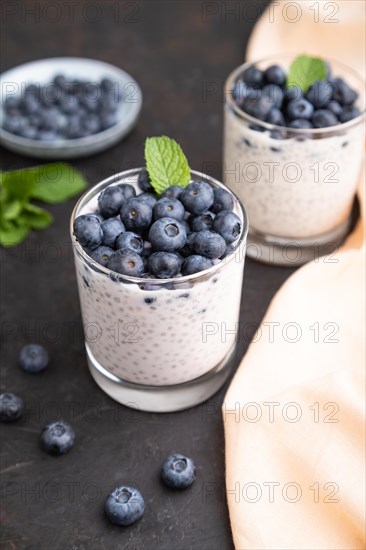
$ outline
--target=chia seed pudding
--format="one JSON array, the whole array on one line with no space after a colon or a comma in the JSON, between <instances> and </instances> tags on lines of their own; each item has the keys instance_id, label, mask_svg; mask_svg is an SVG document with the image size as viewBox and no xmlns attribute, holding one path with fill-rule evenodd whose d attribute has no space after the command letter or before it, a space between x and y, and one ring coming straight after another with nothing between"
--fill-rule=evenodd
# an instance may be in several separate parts
<instances>
[{"instance_id":1,"label":"chia seed pudding","mask_svg":"<svg viewBox=\"0 0 366 550\"><path fill-rule=\"evenodd\" d=\"M309 239L327 234L346 223L351 213L364 153L364 132L363 119L364 100L362 82L352 71L336 63L332 63L331 68L359 93L354 118L344 123L337 121L336 125L327 127L314 127L310 120L303 128L291 126L291 119L279 118L281 125L269 124L270 116L261 121L239 107L234 97L233 89L247 69L254 66L248 63L234 70L227 82L225 114L224 153L224 183L236 193L246 206L252 232L262 234L267 241L272 237L295 239L301 244L301 239ZM254 64L265 73L270 64L268 60ZM288 57L276 61L283 67L289 67ZM282 88L284 95L286 102L286 89ZM286 107L281 106L282 112L286 112Z\"/></svg>"},{"instance_id":2,"label":"chia seed pudding","mask_svg":"<svg viewBox=\"0 0 366 550\"><path fill-rule=\"evenodd\" d=\"M141 385L162 386L181 384L198 378L212 370L229 355L235 345L242 286L247 226L245 214L239 202L234 198L234 211L241 220L241 234L234 244L233 251L210 268L196 274L167 279L138 278L117 274L91 260L73 236L75 262L87 351L106 371L125 381ZM99 184L84 195L76 206L73 217L98 211L98 196L102 190L110 186L126 183L137 189L138 176L142 169L135 169L112 177ZM192 179L208 182L213 187L225 188L222 184L211 178L192 171Z\"/></svg>"}]
</instances>

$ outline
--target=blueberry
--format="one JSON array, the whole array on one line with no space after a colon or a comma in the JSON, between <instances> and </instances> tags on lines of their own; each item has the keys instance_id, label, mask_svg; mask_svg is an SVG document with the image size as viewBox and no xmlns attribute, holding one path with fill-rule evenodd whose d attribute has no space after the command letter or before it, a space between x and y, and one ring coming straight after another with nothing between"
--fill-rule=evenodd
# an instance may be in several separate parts
<instances>
[{"instance_id":1,"label":"blueberry","mask_svg":"<svg viewBox=\"0 0 366 550\"><path fill-rule=\"evenodd\" d=\"M141 236L133 232L128 231L123 233L117 238L116 245L116 249L127 249L132 251L140 255L143 253L144 247L144 242Z\"/></svg>"},{"instance_id":2,"label":"blueberry","mask_svg":"<svg viewBox=\"0 0 366 550\"><path fill-rule=\"evenodd\" d=\"M125 232L125 227L123 223L117 218L109 218L101 223L102 233L103 231L103 237L102 244L108 247L115 247L116 242L117 238L121 235L121 233Z\"/></svg>"},{"instance_id":3,"label":"blueberry","mask_svg":"<svg viewBox=\"0 0 366 550\"><path fill-rule=\"evenodd\" d=\"M40 140L41 141L45 141L49 142L54 141L58 138L57 133L55 130L42 129L37 132L36 139Z\"/></svg>"},{"instance_id":4,"label":"blueberry","mask_svg":"<svg viewBox=\"0 0 366 550\"><path fill-rule=\"evenodd\" d=\"M194 481L196 477L196 468L192 460L192 459L178 453L174 453L166 459L164 461L161 468L161 476L164 483L170 487L176 489L183 489L189 487Z\"/></svg>"},{"instance_id":5,"label":"blueberry","mask_svg":"<svg viewBox=\"0 0 366 550\"><path fill-rule=\"evenodd\" d=\"M119 187L122 191L124 195L125 200L132 198L136 196L136 192L134 187L132 185L128 184L118 184L117 187Z\"/></svg>"},{"instance_id":6,"label":"blueberry","mask_svg":"<svg viewBox=\"0 0 366 550\"><path fill-rule=\"evenodd\" d=\"M280 126L284 126L285 124L285 119L283 114L279 108L273 107L269 112L267 115L266 120L268 123Z\"/></svg>"},{"instance_id":7,"label":"blueberry","mask_svg":"<svg viewBox=\"0 0 366 550\"><path fill-rule=\"evenodd\" d=\"M187 233L187 238L185 243L182 248L179 249L179 254L184 257L187 257L194 254L193 243L196 233L196 232Z\"/></svg>"},{"instance_id":8,"label":"blueberry","mask_svg":"<svg viewBox=\"0 0 366 550\"><path fill-rule=\"evenodd\" d=\"M144 512L145 507L144 500L140 492L135 488L123 486L119 486L112 491L108 496L105 502L104 508L107 518L114 524L125 526L131 525L141 518Z\"/></svg>"},{"instance_id":9,"label":"blueberry","mask_svg":"<svg viewBox=\"0 0 366 550\"><path fill-rule=\"evenodd\" d=\"M277 65L273 65L269 67L264 71L264 77L266 82L275 84L279 86L283 86L286 80L286 75L285 71L279 66Z\"/></svg>"},{"instance_id":10,"label":"blueberry","mask_svg":"<svg viewBox=\"0 0 366 550\"><path fill-rule=\"evenodd\" d=\"M68 83L65 76L63 74L59 74L55 76L53 80L54 84L63 90L67 88Z\"/></svg>"},{"instance_id":11,"label":"blueberry","mask_svg":"<svg viewBox=\"0 0 366 550\"><path fill-rule=\"evenodd\" d=\"M151 274L158 278L165 279L175 277L179 273L181 266L181 261L178 255L174 253L170 252L155 252L149 256L148 261L148 268Z\"/></svg>"},{"instance_id":12,"label":"blueberry","mask_svg":"<svg viewBox=\"0 0 366 550\"><path fill-rule=\"evenodd\" d=\"M85 135L91 135L97 133L100 129L100 120L98 116L97 115L89 114L83 121L82 125L85 133L87 134Z\"/></svg>"},{"instance_id":13,"label":"blueberry","mask_svg":"<svg viewBox=\"0 0 366 550\"><path fill-rule=\"evenodd\" d=\"M125 194L119 185L107 187L104 191L102 191L98 197L98 202L100 211L102 215L106 218L114 217L119 213L123 203L125 203L126 199Z\"/></svg>"},{"instance_id":14,"label":"blueberry","mask_svg":"<svg viewBox=\"0 0 366 550\"><path fill-rule=\"evenodd\" d=\"M273 108L273 103L269 97L269 96L261 94L256 100L248 100L244 103L243 108L244 111L251 116L263 121L265 120L269 112Z\"/></svg>"},{"instance_id":15,"label":"blueberry","mask_svg":"<svg viewBox=\"0 0 366 550\"><path fill-rule=\"evenodd\" d=\"M47 352L45 348L38 344L30 344L22 347L18 359L18 363L21 368L25 371L31 373L35 373L45 370L49 363L49 357Z\"/></svg>"},{"instance_id":16,"label":"blueberry","mask_svg":"<svg viewBox=\"0 0 366 550\"><path fill-rule=\"evenodd\" d=\"M338 117L341 115L343 109L342 107L337 101L333 100L328 103L327 108L329 110L335 115Z\"/></svg>"},{"instance_id":17,"label":"blueberry","mask_svg":"<svg viewBox=\"0 0 366 550\"><path fill-rule=\"evenodd\" d=\"M213 229L223 237L228 244L232 243L239 237L241 230L241 223L239 217L233 212L224 210L217 214L213 223Z\"/></svg>"},{"instance_id":18,"label":"blueberry","mask_svg":"<svg viewBox=\"0 0 366 550\"><path fill-rule=\"evenodd\" d=\"M151 181L148 173L145 169L139 173L138 180L138 184L139 188L143 191L151 191L152 189Z\"/></svg>"},{"instance_id":19,"label":"blueberry","mask_svg":"<svg viewBox=\"0 0 366 550\"><path fill-rule=\"evenodd\" d=\"M152 207L153 209L157 201L157 198L150 192L145 192L140 194L135 197L140 200L145 201Z\"/></svg>"},{"instance_id":20,"label":"blueberry","mask_svg":"<svg viewBox=\"0 0 366 550\"><path fill-rule=\"evenodd\" d=\"M61 90L57 85L53 83L50 83L44 86L43 86L40 92L40 99L43 105L48 106L56 104L60 99L62 94Z\"/></svg>"},{"instance_id":21,"label":"blueberry","mask_svg":"<svg viewBox=\"0 0 366 550\"><path fill-rule=\"evenodd\" d=\"M287 101L296 101L302 99L303 95L302 89L296 86L290 86L290 87L286 89L284 99Z\"/></svg>"},{"instance_id":22,"label":"blueberry","mask_svg":"<svg viewBox=\"0 0 366 550\"><path fill-rule=\"evenodd\" d=\"M183 187L176 185L172 185L174 186L171 186L163 192L160 198L169 198L180 199L180 197L184 191Z\"/></svg>"},{"instance_id":23,"label":"blueberry","mask_svg":"<svg viewBox=\"0 0 366 550\"><path fill-rule=\"evenodd\" d=\"M117 118L115 113L102 112L100 115L100 118L101 130L105 130L117 124Z\"/></svg>"},{"instance_id":24,"label":"blueberry","mask_svg":"<svg viewBox=\"0 0 366 550\"><path fill-rule=\"evenodd\" d=\"M333 88L332 84L327 81L323 80L319 80L314 82L310 88L306 95L306 99L317 109L324 107L329 103L332 98L333 92Z\"/></svg>"},{"instance_id":25,"label":"blueberry","mask_svg":"<svg viewBox=\"0 0 366 550\"><path fill-rule=\"evenodd\" d=\"M183 276L187 275L191 275L198 272L208 269L213 266L213 261L206 257L199 255L191 255L183 260L181 271Z\"/></svg>"},{"instance_id":26,"label":"blueberry","mask_svg":"<svg viewBox=\"0 0 366 550\"><path fill-rule=\"evenodd\" d=\"M214 213L218 213L222 210L232 210L234 206L234 199L232 194L228 191L224 189L220 188L215 188L213 192L214 194L214 201L211 209Z\"/></svg>"},{"instance_id":27,"label":"blueberry","mask_svg":"<svg viewBox=\"0 0 366 550\"><path fill-rule=\"evenodd\" d=\"M184 190L180 197L180 199L184 206L186 210L192 214L196 215L200 214L206 210L210 209L214 201L214 197L213 190L209 184L205 182L201 181L196 181L189 184Z\"/></svg>"},{"instance_id":28,"label":"blueberry","mask_svg":"<svg viewBox=\"0 0 366 550\"><path fill-rule=\"evenodd\" d=\"M84 133L81 126L81 121L79 116L77 115L71 115L73 116L69 117L67 126L64 130L64 132L65 136L69 139L74 139L78 138L83 137Z\"/></svg>"},{"instance_id":29,"label":"blueberry","mask_svg":"<svg viewBox=\"0 0 366 550\"><path fill-rule=\"evenodd\" d=\"M0 396L0 422L13 422L19 419L22 415L23 409L24 407L22 399L16 395L12 393L2 393Z\"/></svg>"},{"instance_id":30,"label":"blueberry","mask_svg":"<svg viewBox=\"0 0 366 550\"><path fill-rule=\"evenodd\" d=\"M284 96L282 89L278 86L274 84L269 84L265 86L264 86L261 92L262 96L268 97L273 107L281 108L283 102Z\"/></svg>"},{"instance_id":31,"label":"blueberry","mask_svg":"<svg viewBox=\"0 0 366 550\"><path fill-rule=\"evenodd\" d=\"M74 220L73 229L74 234L78 242L84 247L88 248L93 249L97 247L101 244L103 237L103 233L100 222L93 214L89 214L79 216Z\"/></svg>"},{"instance_id":32,"label":"blueberry","mask_svg":"<svg viewBox=\"0 0 366 550\"><path fill-rule=\"evenodd\" d=\"M52 130L56 132L60 129L66 125L66 120L64 116L56 108L52 107L50 108L44 108L41 115L41 125L43 129L48 130Z\"/></svg>"},{"instance_id":33,"label":"blueberry","mask_svg":"<svg viewBox=\"0 0 366 550\"><path fill-rule=\"evenodd\" d=\"M74 95L70 94L65 94L60 97L60 98L59 102L61 110L66 114L77 113L80 107L79 101L78 100Z\"/></svg>"},{"instance_id":34,"label":"blueberry","mask_svg":"<svg viewBox=\"0 0 366 550\"><path fill-rule=\"evenodd\" d=\"M6 114L20 113L20 99L17 97L11 96L7 96L4 103L4 110Z\"/></svg>"},{"instance_id":35,"label":"blueberry","mask_svg":"<svg viewBox=\"0 0 366 550\"><path fill-rule=\"evenodd\" d=\"M110 78L106 78L106 77L101 80L100 85L102 90L105 91L109 92L110 91L114 88L115 85L118 85L118 83L113 81Z\"/></svg>"},{"instance_id":36,"label":"blueberry","mask_svg":"<svg viewBox=\"0 0 366 550\"><path fill-rule=\"evenodd\" d=\"M89 255L95 261L101 265L105 267L106 267L111 256L113 255L114 251L111 247L102 245L91 251Z\"/></svg>"},{"instance_id":37,"label":"blueberry","mask_svg":"<svg viewBox=\"0 0 366 550\"><path fill-rule=\"evenodd\" d=\"M186 230L183 224L177 220L169 217L161 218L153 223L149 231L149 240L154 250L170 252L180 249L185 243L187 236Z\"/></svg>"},{"instance_id":38,"label":"blueberry","mask_svg":"<svg viewBox=\"0 0 366 550\"><path fill-rule=\"evenodd\" d=\"M33 126L29 125L25 125L21 130L19 133L19 135L28 139L36 139L37 135L37 128Z\"/></svg>"},{"instance_id":39,"label":"blueberry","mask_svg":"<svg viewBox=\"0 0 366 550\"><path fill-rule=\"evenodd\" d=\"M13 115L15 116L9 116L5 117L5 118L2 125L4 129L5 130L13 134L20 135L21 135L23 129L26 125L26 120L24 117L17 115Z\"/></svg>"},{"instance_id":40,"label":"blueberry","mask_svg":"<svg viewBox=\"0 0 366 550\"><path fill-rule=\"evenodd\" d=\"M249 85L251 85L255 87L261 87L263 84L263 74L261 70L254 66L251 66L245 70L243 76L244 82Z\"/></svg>"},{"instance_id":41,"label":"blueberry","mask_svg":"<svg viewBox=\"0 0 366 550\"><path fill-rule=\"evenodd\" d=\"M355 118L361 114L360 110L357 107L353 106L346 106L343 110L339 117L339 120L343 123L347 122Z\"/></svg>"},{"instance_id":42,"label":"blueberry","mask_svg":"<svg viewBox=\"0 0 366 550\"><path fill-rule=\"evenodd\" d=\"M75 438L75 433L72 427L63 420L58 420L60 421L53 422L45 426L42 430L40 440L43 450L50 454L57 455L61 455L70 451L74 444Z\"/></svg>"},{"instance_id":43,"label":"blueberry","mask_svg":"<svg viewBox=\"0 0 366 550\"><path fill-rule=\"evenodd\" d=\"M119 249L111 256L108 262L107 266L110 270L114 271L123 275L127 275L135 277L139 277L143 274L144 270L144 264L143 260L141 256L130 250L126 249Z\"/></svg>"},{"instance_id":44,"label":"blueberry","mask_svg":"<svg viewBox=\"0 0 366 550\"><path fill-rule=\"evenodd\" d=\"M122 206L120 213L121 219L125 225L128 230L135 230L139 231L145 229L146 229L150 226L152 218L152 208L147 201L140 200L136 197L128 199Z\"/></svg>"},{"instance_id":45,"label":"blueberry","mask_svg":"<svg viewBox=\"0 0 366 550\"><path fill-rule=\"evenodd\" d=\"M290 120L303 118L306 119L310 119L314 111L314 107L310 102L305 99L301 99L289 102L287 106L287 115Z\"/></svg>"},{"instance_id":46,"label":"blueberry","mask_svg":"<svg viewBox=\"0 0 366 550\"><path fill-rule=\"evenodd\" d=\"M310 120L306 119L295 119L291 121L288 126L291 128L300 129L309 129L314 127Z\"/></svg>"},{"instance_id":47,"label":"blueberry","mask_svg":"<svg viewBox=\"0 0 366 550\"><path fill-rule=\"evenodd\" d=\"M340 78L336 78L334 82L335 86L334 94L333 95L333 99L334 99L343 105L350 105L354 103L358 97L358 93L349 86L344 80Z\"/></svg>"},{"instance_id":48,"label":"blueberry","mask_svg":"<svg viewBox=\"0 0 366 550\"><path fill-rule=\"evenodd\" d=\"M313 124L315 128L320 128L333 126L338 124L338 120L336 116L329 110L325 109L320 109L315 111L311 119Z\"/></svg>"},{"instance_id":49,"label":"blueberry","mask_svg":"<svg viewBox=\"0 0 366 550\"><path fill-rule=\"evenodd\" d=\"M21 101L21 105L22 109L25 114L32 114L38 112L40 108L41 104L40 99L36 97L32 94L26 94L22 99Z\"/></svg>"},{"instance_id":50,"label":"blueberry","mask_svg":"<svg viewBox=\"0 0 366 550\"><path fill-rule=\"evenodd\" d=\"M190 220L190 229L195 232L196 232L207 229L211 229L215 215L214 213L208 210L197 216L192 217Z\"/></svg>"},{"instance_id":51,"label":"blueberry","mask_svg":"<svg viewBox=\"0 0 366 550\"><path fill-rule=\"evenodd\" d=\"M178 199L163 197L157 201L153 209L153 214L154 220L165 217L169 217L182 221L185 215L185 210L183 205Z\"/></svg>"},{"instance_id":52,"label":"blueberry","mask_svg":"<svg viewBox=\"0 0 366 550\"><path fill-rule=\"evenodd\" d=\"M211 259L216 259L221 257L225 250L226 246L225 241L222 236L217 233L213 231L207 230L203 230L196 233L193 242L193 248L196 254L204 256Z\"/></svg>"}]
</instances>

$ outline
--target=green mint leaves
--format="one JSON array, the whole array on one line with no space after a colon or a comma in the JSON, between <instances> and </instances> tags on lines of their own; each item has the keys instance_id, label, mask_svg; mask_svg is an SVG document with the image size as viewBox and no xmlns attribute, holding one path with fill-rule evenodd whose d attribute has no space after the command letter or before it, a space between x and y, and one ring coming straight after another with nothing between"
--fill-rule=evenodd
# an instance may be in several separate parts
<instances>
[{"instance_id":1,"label":"green mint leaves","mask_svg":"<svg viewBox=\"0 0 366 550\"><path fill-rule=\"evenodd\" d=\"M287 79L287 86L298 86L305 93L316 80L325 80L327 75L327 67L325 61L319 58L315 58L305 55L299 55L291 64Z\"/></svg>"},{"instance_id":2,"label":"green mint leaves","mask_svg":"<svg viewBox=\"0 0 366 550\"><path fill-rule=\"evenodd\" d=\"M7 247L16 245L24 240L32 229L46 229L54 219L49 212L29 201L33 199L47 203L56 204L64 201L78 194L86 188L86 183L82 175L70 165L63 163L55 163L14 171L0 172L0 245Z\"/></svg>"},{"instance_id":3,"label":"green mint leaves","mask_svg":"<svg viewBox=\"0 0 366 550\"><path fill-rule=\"evenodd\" d=\"M174 140L165 136L155 137L147 138L145 142L145 153L146 167L154 190L159 194L163 193L166 189L173 185L178 185L185 188L190 182L190 170L187 159L178 143Z\"/></svg>"}]
</instances>

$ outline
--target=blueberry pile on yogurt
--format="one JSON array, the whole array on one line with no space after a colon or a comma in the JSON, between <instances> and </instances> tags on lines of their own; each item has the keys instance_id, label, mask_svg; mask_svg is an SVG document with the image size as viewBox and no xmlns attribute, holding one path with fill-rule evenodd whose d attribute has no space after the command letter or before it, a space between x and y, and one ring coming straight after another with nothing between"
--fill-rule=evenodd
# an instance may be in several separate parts
<instances>
[{"instance_id":1,"label":"blueberry pile on yogurt","mask_svg":"<svg viewBox=\"0 0 366 550\"><path fill-rule=\"evenodd\" d=\"M75 219L73 228L75 237L93 260L115 272L127 276L164 279L190 275L208 269L233 250L233 244L241 234L241 221L233 211L234 199L230 192L221 188L212 188L206 181L193 181L184 188L177 185L169 187L159 196L152 189L147 172L143 171L139 174L138 184L141 192L137 193L133 186L125 183L108 186L98 197L98 211L82 214Z\"/></svg>"},{"instance_id":2,"label":"blueberry pile on yogurt","mask_svg":"<svg viewBox=\"0 0 366 550\"><path fill-rule=\"evenodd\" d=\"M271 65L263 71L254 65L250 65L235 83L233 94L234 99L242 111L257 119L274 125L296 129L306 129L332 127L349 121L360 115L360 110L355 104L358 98L358 94L344 79L332 75L328 64L326 78L314 81L305 91L299 86L293 85L288 86L288 76L283 68L278 65ZM272 137L284 137L274 131ZM252 129L261 130L254 125Z\"/></svg>"},{"instance_id":3,"label":"blueberry pile on yogurt","mask_svg":"<svg viewBox=\"0 0 366 550\"><path fill-rule=\"evenodd\" d=\"M117 83L106 77L97 82L75 79L71 80L61 73L54 77L52 81L44 84L28 83L19 95L8 95L3 105L3 129L13 134L26 138L50 142L60 139L72 139L86 137L103 131L115 125L117 121L116 115L122 96Z\"/></svg>"}]
</instances>

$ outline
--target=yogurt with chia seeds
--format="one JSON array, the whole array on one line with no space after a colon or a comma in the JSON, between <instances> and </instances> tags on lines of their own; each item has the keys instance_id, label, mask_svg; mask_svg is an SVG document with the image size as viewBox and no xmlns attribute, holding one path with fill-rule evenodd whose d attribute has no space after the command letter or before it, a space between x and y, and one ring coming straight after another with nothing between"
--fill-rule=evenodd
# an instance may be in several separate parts
<instances>
[{"instance_id":1,"label":"yogurt with chia seeds","mask_svg":"<svg viewBox=\"0 0 366 550\"><path fill-rule=\"evenodd\" d=\"M252 229L274 236L294 238L308 238L326 233L341 225L349 218L354 199L364 151L364 130L362 125L355 125L343 131L338 130L328 137L314 139L288 132L288 139L277 140L271 137L270 132L253 130L227 105L225 110L224 161L224 181L245 203Z\"/></svg>"},{"instance_id":2,"label":"yogurt with chia seeds","mask_svg":"<svg viewBox=\"0 0 366 550\"><path fill-rule=\"evenodd\" d=\"M111 374L125 381L141 385L164 386L179 384L198 378L215 368L229 356L235 345L241 297L247 226L245 214L239 202L235 199L234 211L241 220L242 233L235 243L235 250L224 259L204 272L168 280L134 278L117 274L95 263L73 238L76 271L88 357ZM97 198L100 192L109 185L127 183L137 188L138 169L106 180L86 193L78 203L73 217L97 211ZM219 182L201 174L191 172L195 178L199 177L215 187L224 187Z\"/></svg>"}]
</instances>

